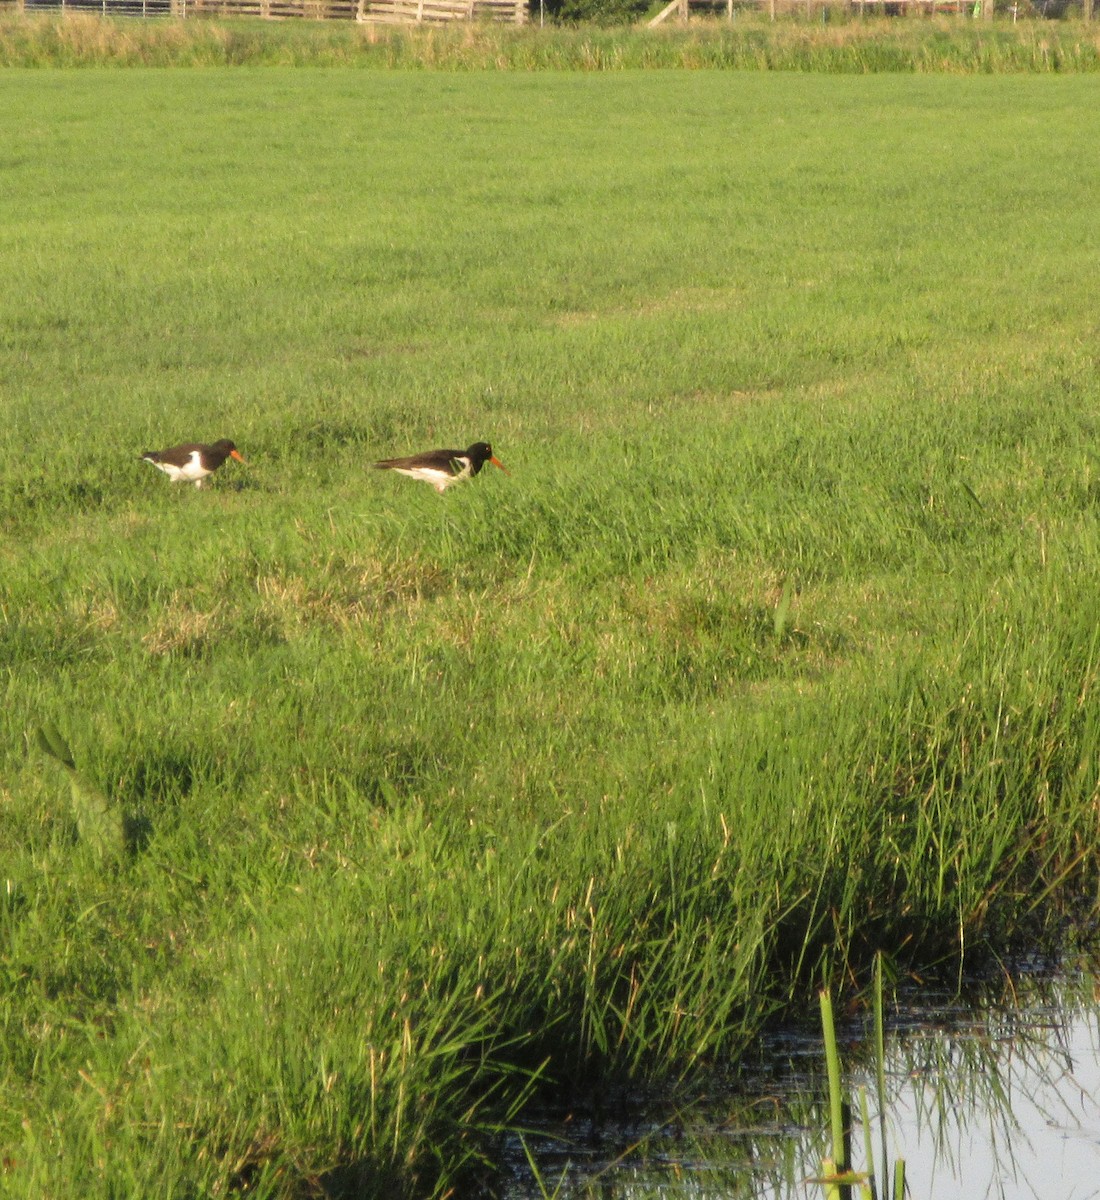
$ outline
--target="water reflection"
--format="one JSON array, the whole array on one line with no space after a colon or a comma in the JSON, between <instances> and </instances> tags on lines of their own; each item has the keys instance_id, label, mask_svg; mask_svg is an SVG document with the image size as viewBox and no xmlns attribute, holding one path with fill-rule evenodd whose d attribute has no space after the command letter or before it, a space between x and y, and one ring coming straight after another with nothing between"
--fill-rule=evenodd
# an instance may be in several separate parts
<instances>
[{"instance_id":1,"label":"water reflection","mask_svg":"<svg viewBox=\"0 0 1100 1200\"><path fill-rule=\"evenodd\" d=\"M905 1073L904 1085L894 1088L887 1118L891 1141L907 1158L913 1195L935 1195L936 1200L981 1200L986 1197L1044 1200L1085 1200L1100 1196L1100 1006L1093 995L1091 977L1079 976L1071 987L1027 998L1021 1008L994 1007L930 1030L917 1023L895 1037L889 1058L894 1071Z\"/></svg>"},{"instance_id":2,"label":"water reflection","mask_svg":"<svg viewBox=\"0 0 1100 1200\"><path fill-rule=\"evenodd\" d=\"M877 1125L870 1029L855 1021L842 1035L841 1051L853 1100L858 1086L866 1086L875 1127L876 1166L881 1180L880 1131L885 1133L890 1157L904 1157L910 1197L951 1200L1100 1200L1100 995L1094 972L1082 968L1057 978L1026 977L995 993L985 987L965 1003L930 1003L926 993L899 1006L891 1022L887 1047L887 1107L884 1132ZM529 1133L506 1146L503 1200L650 1200L700 1200L822 1198L822 1188L807 1181L818 1172L826 1146L825 1072L817 1032L781 1034L768 1039L760 1062L679 1105L648 1095L623 1096L603 1109L532 1121ZM864 1167L862 1150L856 1149L856 1166Z\"/></svg>"}]
</instances>

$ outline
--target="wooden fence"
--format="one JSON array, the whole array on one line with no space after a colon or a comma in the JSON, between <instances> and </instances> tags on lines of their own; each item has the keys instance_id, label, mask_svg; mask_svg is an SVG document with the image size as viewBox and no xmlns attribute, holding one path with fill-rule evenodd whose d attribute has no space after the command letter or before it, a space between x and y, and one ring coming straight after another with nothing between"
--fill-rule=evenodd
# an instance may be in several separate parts
<instances>
[{"instance_id":1,"label":"wooden fence","mask_svg":"<svg viewBox=\"0 0 1100 1200\"><path fill-rule=\"evenodd\" d=\"M177 14L179 10L177 0L17 0L5 2L0 0L0 10L23 12L28 13L57 11L108 16L154 17Z\"/></svg>"},{"instance_id":2,"label":"wooden fence","mask_svg":"<svg viewBox=\"0 0 1100 1200\"><path fill-rule=\"evenodd\" d=\"M0 12L26 12L67 11L116 16L150 17L229 16L287 19L292 18L349 20L382 24L444 23L470 19L523 24L528 20L528 0L0 0ZM833 7L863 14L955 13L993 16L994 0L673 0L647 24L656 25L669 20L687 20L694 15L724 16L731 20L742 9L750 8L769 13L773 19L779 14L821 12ZM1092 19L1096 0L1082 0L1085 20ZM997 0L1002 10L1011 0Z\"/></svg>"},{"instance_id":3,"label":"wooden fence","mask_svg":"<svg viewBox=\"0 0 1100 1200\"><path fill-rule=\"evenodd\" d=\"M54 11L137 17L170 16L252 17L270 19L354 20L358 22L396 24L431 23L441 24L458 20L482 20L523 24L528 18L528 0L0 0L0 11L33 12Z\"/></svg>"},{"instance_id":4,"label":"wooden fence","mask_svg":"<svg viewBox=\"0 0 1100 1200\"><path fill-rule=\"evenodd\" d=\"M174 0L184 16L257 17L267 19L279 19L300 18L321 20L326 19L354 19L356 14L356 0Z\"/></svg>"},{"instance_id":5,"label":"wooden fence","mask_svg":"<svg viewBox=\"0 0 1100 1200\"><path fill-rule=\"evenodd\" d=\"M445 23L451 21L477 19L522 24L527 20L527 5L525 0L358 0L357 20L372 23Z\"/></svg>"},{"instance_id":6,"label":"wooden fence","mask_svg":"<svg viewBox=\"0 0 1100 1200\"><path fill-rule=\"evenodd\" d=\"M778 14L821 12L832 7L862 14L899 15L911 13L933 14L938 13L975 14L990 18L993 14L994 0L672 0L669 4L647 23L652 26L668 21L686 21L693 15L725 16L732 21L736 11L746 8L750 8L769 13L774 20Z\"/></svg>"}]
</instances>

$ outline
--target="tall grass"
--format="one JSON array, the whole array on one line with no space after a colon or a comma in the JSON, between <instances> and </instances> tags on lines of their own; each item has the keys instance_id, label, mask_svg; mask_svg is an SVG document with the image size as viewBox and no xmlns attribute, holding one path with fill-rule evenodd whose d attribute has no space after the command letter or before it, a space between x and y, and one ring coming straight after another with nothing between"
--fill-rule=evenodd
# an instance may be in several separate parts
<instances>
[{"instance_id":1,"label":"tall grass","mask_svg":"<svg viewBox=\"0 0 1100 1200\"><path fill-rule=\"evenodd\" d=\"M491 1169L494 1138L533 1091L687 1072L741 1052L767 1021L806 1004L823 979L862 979L880 948L903 969L950 972L1021 945L1057 947L1089 931L1097 900L1097 526L1092 177L1078 150L1098 133L1084 80L871 79L659 73L611 77L363 73L269 69L261 72L11 72L3 133L0 481L0 1138L9 1195L441 1195ZM446 495L369 470L373 458L486 436L513 474L488 473ZM137 457L149 445L233 436L250 465L226 467L208 490L176 489ZM96 845L81 794L126 842L116 855Z\"/></svg>"},{"instance_id":2,"label":"tall grass","mask_svg":"<svg viewBox=\"0 0 1100 1200\"><path fill-rule=\"evenodd\" d=\"M853 74L903 72L968 74L1093 72L1100 69L1100 38L1093 24L1077 21L981 22L959 17L922 20L859 18L834 8L827 23L802 20L800 7L777 23L755 13L739 12L736 22L702 21L685 28L513 27L480 23L455 27L412 29L358 25L348 22L223 20L140 21L68 14L61 16L0 14L0 66L171 66L298 65L458 71L614 71L644 69L714 69L802 71Z\"/></svg>"}]
</instances>

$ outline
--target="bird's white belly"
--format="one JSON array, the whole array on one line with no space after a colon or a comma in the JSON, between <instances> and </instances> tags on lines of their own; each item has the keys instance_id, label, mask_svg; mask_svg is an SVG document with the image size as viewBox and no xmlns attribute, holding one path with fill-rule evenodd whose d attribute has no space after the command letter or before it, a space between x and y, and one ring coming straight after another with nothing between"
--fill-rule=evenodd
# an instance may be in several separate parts
<instances>
[{"instance_id":1,"label":"bird's white belly","mask_svg":"<svg viewBox=\"0 0 1100 1200\"><path fill-rule=\"evenodd\" d=\"M195 481L200 480L210 473L202 464L200 451L192 451L189 461L182 466L169 463L155 463L159 468L168 475L172 481Z\"/></svg>"},{"instance_id":2,"label":"bird's white belly","mask_svg":"<svg viewBox=\"0 0 1100 1200\"><path fill-rule=\"evenodd\" d=\"M454 474L447 470L433 467L397 467L396 471L409 477L430 483L438 491L442 493L446 488L468 477L470 472L470 466L467 462L461 472Z\"/></svg>"}]
</instances>

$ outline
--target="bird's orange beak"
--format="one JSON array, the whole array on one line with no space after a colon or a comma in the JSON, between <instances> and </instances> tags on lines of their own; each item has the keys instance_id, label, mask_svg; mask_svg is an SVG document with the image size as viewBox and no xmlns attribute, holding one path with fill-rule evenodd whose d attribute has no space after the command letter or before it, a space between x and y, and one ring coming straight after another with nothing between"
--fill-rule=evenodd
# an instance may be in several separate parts
<instances>
[{"instance_id":1,"label":"bird's orange beak","mask_svg":"<svg viewBox=\"0 0 1100 1200\"><path fill-rule=\"evenodd\" d=\"M230 457L242 463L245 463L245 461L239 452L235 449L230 451Z\"/></svg>"},{"instance_id":2,"label":"bird's orange beak","mask_svg":"<svg viewBox=\"0 0 1100 1200\"><path fill-rule=\"evenodd\" d=\"M505 473L510 475L510 473L496 457L492 456L489 461Z\"/></svg>"}]
</instances>

